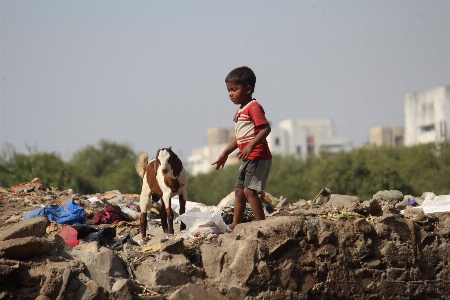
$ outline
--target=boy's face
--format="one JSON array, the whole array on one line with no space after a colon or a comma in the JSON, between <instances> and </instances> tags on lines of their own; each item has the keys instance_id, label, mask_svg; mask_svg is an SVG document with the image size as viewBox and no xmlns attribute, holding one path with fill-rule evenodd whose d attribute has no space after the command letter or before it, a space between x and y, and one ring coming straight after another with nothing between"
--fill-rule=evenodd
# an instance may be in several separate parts
<instances>
[{"instance_id":1,"label":"boy's face","mask_svg":"<svg viewBox=\"0 0 450 300\"><path fill-rule=\"evenodd\" d=\"M227 89L229 93L229 97L234 104L238 104L239 105L249 101L252 100L252 87L249 85L245 87L241 84L240 84L233 82L226 82Z\"/></svg>"}]
</instances>

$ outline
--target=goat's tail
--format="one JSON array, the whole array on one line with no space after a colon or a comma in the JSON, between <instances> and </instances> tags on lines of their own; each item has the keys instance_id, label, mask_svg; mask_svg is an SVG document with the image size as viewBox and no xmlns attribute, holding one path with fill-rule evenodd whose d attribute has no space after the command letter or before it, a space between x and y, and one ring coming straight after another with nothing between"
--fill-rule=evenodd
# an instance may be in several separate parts
<instances>
[{"instance_id":1,"label":"goat's tail","mask_svg":"<svg viewBox=\"0 0 450 300\"><path fill-rule=\"evenodd\" d=\"M145 169L147 167L148 163L148 153L144 152L140 152L136 160L135 168L139 176L142 178L144 177Z\"/></svg>"}]
</instances>

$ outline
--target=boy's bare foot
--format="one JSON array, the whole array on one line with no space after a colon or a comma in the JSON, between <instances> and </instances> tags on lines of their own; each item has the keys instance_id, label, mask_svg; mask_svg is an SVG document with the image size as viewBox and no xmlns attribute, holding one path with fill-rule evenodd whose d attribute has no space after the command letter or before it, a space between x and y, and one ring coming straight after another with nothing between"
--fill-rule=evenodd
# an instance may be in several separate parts
<instances>
[{"instance_id":1,"label":"boy's bare foot","mask_svg":"<svg viewBox=\"0 0 450 300\"><path fill-rule=\"evenodd\" d=\"M237 224L231 223L233 224L229 224L228 226L232 231L234 229Z\"/></svg>"}]
</instances>

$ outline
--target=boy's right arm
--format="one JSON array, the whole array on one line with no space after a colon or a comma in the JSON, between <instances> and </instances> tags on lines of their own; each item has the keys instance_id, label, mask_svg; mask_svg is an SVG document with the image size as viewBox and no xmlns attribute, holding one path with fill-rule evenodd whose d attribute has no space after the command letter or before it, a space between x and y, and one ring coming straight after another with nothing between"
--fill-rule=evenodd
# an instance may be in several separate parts
<instances>
[{"instance_id":1,"label":"boy's right arm","mask_svg":"<svg viewBox=\"0 0 450 300\"><path fill-rule=\"evenodd\" d=\"M218 170L219 168L223 168L225 163L226 162L229 155L230 154L236 149L238 148L237 144L237 140L235 137L229 144L216 161L212 163L212 165L216 165L215 170Z\"/></svg>"}]
</instances>

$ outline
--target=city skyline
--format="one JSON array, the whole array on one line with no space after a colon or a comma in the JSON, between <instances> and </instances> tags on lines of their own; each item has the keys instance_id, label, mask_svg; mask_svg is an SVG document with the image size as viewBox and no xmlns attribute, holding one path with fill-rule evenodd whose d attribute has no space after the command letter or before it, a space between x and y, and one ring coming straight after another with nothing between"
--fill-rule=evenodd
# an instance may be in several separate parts
<instances>
[{"instance_id":1,"label":"city skyline","mask_svg":"<svg viewBox=\"0 0 450 300\"><path fill-rule=\"evenodd\" d=\"M39 151L59 153L63 159L70 159L72 154L88 145L96 145L100 139L129 144L135 152L145 151L152 154L158 148L171 146L184 161L193 149L206 145L206 132L208 128L233 126L232 118L237 107L229 100L224 80L228 72L237 66L247 65L255 71L257 79L254 97L265 107L267 117L273 125L287 119L332 119L338 135L347 136L356 148L369 142L370 128L378 126L404 126L404 95L408 93L450 84L450 1L207 1L6 1L0 1L0 147L10 143L19 152L27 153L27 146L36 147Z\"/></svg>"}]
</instances>

